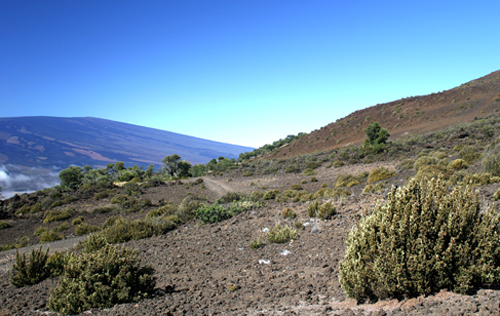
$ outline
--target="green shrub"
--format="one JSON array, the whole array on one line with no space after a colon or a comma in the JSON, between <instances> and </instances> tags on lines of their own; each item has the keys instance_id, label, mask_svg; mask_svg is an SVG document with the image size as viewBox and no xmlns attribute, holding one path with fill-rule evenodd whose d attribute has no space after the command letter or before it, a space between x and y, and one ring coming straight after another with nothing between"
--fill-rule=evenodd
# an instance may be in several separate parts
<instances>
[{"instance_id":1,"label":"green shrub","mask_svg":"<svg viewBox=\"0 0 500 316\"><path fill-rule=\"evenodd\" d=\"M62 210L56 211L47 211L45 214L45 218L43 222L44 223L49 223L51 222L65 220L71 217L71 213L75 210L72 208L67 208Z\"/></svg>"},{"instance_id":2,"label":"green shrub","mask_svg":"<svg viewBox=\"0 0 500 316\"><path fill-rule=\"evenodd\" d=\"M85 223L81 223L75 227L75 235L79 236L99 231L101 229L97 226L89 225Z\"/></svg>"},{"instance_id":3,"label":"green shrub","mask_svg":"<svg viewBox=\"0 0 500 316\"><path fill-rule=\"evenodd\" d=\"M307 184L307 180L303 179L303 181L302 179L300 183L303 184Z\"/></svg>"},{"instance_id":4,"label":"green shrub","mask_svg":"<svg viewBox=\"0 0 500 316\"><path fill-rule=\"evenodd\" d=\"M362 193L376 193L381 192L385 190L385 186L383 182L380 182L376 184L367 184L365 188L363 189Z\"/></svg>"},{"instance_id":5,"label":"green shrub","mask_svg":"<svg viewBox=\"0 0 500 316\"><path fill-rule=\"evenodd\" d=\"M195 197L186 197L181 203L174 214L177 216L178 220L182 222L186 222L194 217L195 215L194 211L199 208L204 206L205 205L204 201L201 200Z\"/></svg>"},{"instance_id":6,"label":"green shrub","mask_svg":"<svg viewBox=\"0 0 500 316\"><path fill-rule=\"evenodd\" d=\"M128 202L128 196L126 195L121 194L117 194L111 199L111 203L114 204L124 204Z\"/></svg>"},{"instance_id":7,"label":"green shrub","mask_svg":"<svg viewBox=\"0 0 500 316\"><path fill-rule=\"evenodd\" d=\"M336 179L334 183L335 187L339 187L346 186L353 181L357 181L356 177L352 175L348 174L339 174ZM359 185L359 182L358 183Z\"/></svg>"},{"instance_id":8,"label":"green shrub","mask_svg":"<svg viewBox=\"0 0 500 316\"><path fill-rule=\"evenodd\" d=\"M49 230L42 232L40 235L40 243L45 243L63 239L63 236L60 235L54 231L50 230Z\"/></svg>"},{"instance_id":9,"label":"green shrub","mask_svg":"<svg viewBox=\"0 0 500 316\"><path fill-rule=\"evenodd\" d=\"M466 169L468 168L468 164L462 159L457 159L452 161L448 164L448 168L454 170L461 170Z\"/></svg>"},{"instance_id":10,"label":"green shrub","mask_svg":"<svg viewBox=\"0 0 500 316\"><path fill-rule=\"evenodd\" d=\"M321 186L321 188L327 188L328 186L328 184L327 183L323 183Z\"/></svg>"},{"instance_id":11,"label":"green shrub","mask_svg":"<svg viewBox=\"0 0 500 316\"><path fill-rule=\"evenodd\" d=\"M69 223L65 222L66 223L62 223L62 224L55 228L53 228L53 231L57 233L61 232L65 230L69 229L70 226Z\"/></svg>"},{"instance_id":12,"label":"green shrub","mask_svg":"<svg viewBox=\"0 0 500 316\"><path fill-rule=\"evenodd\" d=\"M303 187L299 184L293 184L292 186L291 184L290 190L298 191L303 190Z\"/></svg>"},{"instance_id":13,"label":"green shrub","mask_svg":"<svg viewBox=\"0 0 500 316\"><path fill-rule=\"evenodd\" d=\"M444 179L448 179L450 176L450 171L447 167L440 164L430 164L432 165L423 166L419 168L415 176L416 179L420 180L425 179L438 178L440 177Z\"/></svg>"},{"instance_id":14,"label":"green shrub","mask_svg":"<svg viewBox=\"0 0 500 316\"><path fill-rule=\"evenodd\" d=\"M481 155L478 150L474 147L470 146L466 146L462 149L461 149L459 153L462 159L466 161L469 164L471 164L478 160L481 156Z\"/></svg>"},{"instance_id":15,"label":"green shrub","mask_svg":"<svg viewBox=\"0 0 500 316\"><path fill-rule=\"evenodd\" d=\"M37 203L31 207L30 212L31 213L36 213L42 211L42 205L41 203Z\"/></svg>"},{"instance_id":16,"label":"green shrub","mask_svg":"<svg viewBox=\"0 0 500 316\"><path fill-rule=\"evenodd\" d=\"M41 201L42 207L43 209L47 210L51 208L51 206L55 201L51 197L47 197L45 198Z\"/></svg>"},{"instance_id":17,"label":"green shrub","mask_svg":"<svg viewBox=\"0 0 500 316\"><path fill-rule=\"evenodd\" d=\"M318 174L315 172L317 171L312 170L314 169L306 168L302 173L303 176L310 176Z\"/></svg>"},{"instance_id":18,"label":"green shrub","mask_svg":"<svg viewBox=\"0 0 500 316\"><path fill-rule=\"evenodd\" d=\"M455 187L450 194L445 181L441 179L425 179L420 182L413 178L406 187L391 190L385 202L377 202L372 215L362 218L350 232L346 241L347 248L344 260L340 264L339 282L348 296L358 300L380 298L427 295L445 288L461 293L469 293L483 284L497 284L500 280L500 216L491 210L481 213L478 194L473 193L471 187Z\"/></svg>"},{"instance_id":19,"label":"green shrub","mask_svg":"<svg viewBox=\"0 0 500 316\"><path fill-rule=\"evenodd\" d=\"M477 173L473 174L466 174L462 180L462 184L464 185L481 186L487 185L491 183L491 174L487 173Z\"/></svg>"},{"instance_id":20,"label":"green shrub","mask_svg":"<svg viewBox=\"0 0 500 316\"><path fill-rule=\"evenodd\" d=\"M312 197L313 199L326 198L344 198L349 196L352 194L349 190L342 188L337 188L331 189L333 188L320 188Z\"/></svg>"},{"instance_id":21,"label":"green shrub","mask_svg":"<svg viewBox=\"0 0 500 316\"><path fill-rule=\"evenodd\" d=\"M264 245L265 241L260 237L256 237L249 243L250 248L255 249L259 248Z\"/></svg>"},{"instance_id":22,"label":"green shrub","mask_svg":"<svg viewBox=\"0 0 500 316\"><path fill-rule=\"evenodd\" d=\"M81 224L84 220L84 217L83 216L79 216L73 220L71 224L74 226Z\"/></svg>"},{"instance_id":23,"label":"green shrub","mask_svg":"<svg viewBox=\"0 0 500 316\"><path fill-rule=\"evenodd\" d=\"M3 229L11 227L11 225L7 222L4 220L0 220L0 230Z\"/></svg>"},{"instance_id":24,"label":"green shrub","mask_svg":"<svg viewBox=\"0 0 500 316\"><path fill-rule=\"evenodd\" d=\"M220 204L230 203L246 199L247 197L247 196L241 193L235 192L229 192L217 200Z\"/></svg>"},{"instance_id":25,"label":"green shrub","mask_svg":"<svg viewBox=\"0 0 500 316\"><path fill-rule=\"evenodd\" d=\"M276 197L279 192L279 190L270 190L265 192L264 191L262 198L264 200L268 200L276 198Z\"/></svg>"},{"instance_id":26,"label":"green shrub","mask_svg":"<svg viewBox=\"0 0 500 316\"><path fill-rule=\"evenodd\" d=\"M306 170L309 169L313 170L321 166L321 162L313 161L307 161L305 167L306 165Z\"/></svg>"},{"instance_id":27,"label":"green shrub","mask_svg":"<svg viewBox=\"0 0 500 316\"><path fill-rule=\"evenodd\" d=\"M95 194L94 197L95 200L100 200L108 197L108 193L106 192L99 192Z\"/></svg>"},{"instance_id":28,"label":"green shrub","mask_svg":"<svg viewBox=\"0 0 500 316\"><path fill-rule=\"evenodd\" d=\"M288 173L294 173L299 171L300 170L298 166L294 164L290 165L285 168L285 172Z\"/></svg>"},{"instance_id":29,"label":"green shrub","mask_svg":"<svg viewBox=\"0 0 500 316\"><path fill-rule=\"evenodd\" d=\"M310 180L311 184L312 183L318 182L317 178L315 177L311 177Z\"/></svg>"},{"instance_id":30,"label":"green shrub","mask_svg":"<svg viewBox=\"0 0 500 316\"><path fill-rule=\"evenodd\" d=\"M352 181L347 184L347 187L352 187L360 184L360 182L356 179Z\"/></svg>"},{"instance_id":31,"label":"green shrub","mask_svg":"<svg viewBox=\"0 0 500 316\"><path fill-rule=\"evenodd\" d=\"M234 215L229 210L222 206L217 203L208 206L204 206L199 208L195 210L196 217L206 223L212 223L222 221L230 218Z\"/></svg>"},{"instance_id":32,"label":"green shrub","mask_svg":"<svg viewBox=\"0 0 500 316\"><path fill-rule=\"evenodd\" d=\"M37 228L36 228L33 234L35 236L41 236L42 233L49 231L49 229L45 227L41 226Z\"/></svg>"},{"instance_id":33,"label":"green shrub","mask_svg":"<svg viewBox=\"0 0 500 316\"><path fill-rule=\"evenodd\" d=\"M299 220L297 220L294 222L294 226L298 229L302 228L303 227L303 223Z\"/></svg>"},{"instance_id":34,"label":"green shrub","mask_svg":"<svg viewBox=\"0 0 500 316\"><path fill-rule=\"evenodd\" d=\"M316 217L318 215L320 207L320 204L318 200L316 200L314 201L308 205L307 210L307 215L312 218L312 217Z\"/></svg>"},{"instance_id":35,"label":"green shrub","mask_svg":"<svg viewBox=\"0 0 500 316\"><path fill-rule=\"evenodd\" d=\"M116 210L115 207L109 206L101 206L103 207L98 207L93 209L92 212L92 214L102 214L115 211Z\"/></svg>"},{"instance_id":36,"label":"green shrub","mask_svg":"<svg viewBox=\"0 0 500 316\"><path fill-rule=\"evenodd\" d=\"M319 218L325 219L329 219L337 213L336 211L336 207L330 202L325 202L327 203L322 204L318 211L317 216Z\"/></svg>"},{"instance_id":37,"label":"green shrub","mask_svg":"<svg viewBox=\"0 0 500 316\"><path fill-rule=\"evenodd\" d=\"M53 202L50 207L51 208L57 207L59 206L63 206L65 204L62 200L58 200L58 201Z\"/></svg>"},{"instance_id":38,"label":"green shrub","mask_svg":"<svg viewBox=\"0 0 500 316\"><path fill-rule=\"evenodd\" d=\"M500 199L500 187L493 196L493 198L496 202L497 201Z\"/></svg>"},{"instance_id":39,"label":"green shrub","mask_svg":"<svg viewBox=\"0 0 500 316\"><path fill-rule=\"evenodd\" d=\"M283 218L289 218L294 219L296 216L294 210L291 208L285 208L282 212L281 214Z\"/></svg>"},{"instance_id":40,"label":"green shrub","mask_svg":"<svg viewBox=\"0 0 500 316\"><path fill-rule=\"evenodd\" d=\"M402 159L400 163L400 169L403 170L413 169L415 164L415 160L413 159Z\"/></svg>"},{"instance_id":41,"label":"green shrub","mask_svg":"<svg viewBox=\"0 0 500 316\"><path fill-rule=\"evenodd\" d=\"M499 153L488 156L483 162L483 165L485 169L486 172L490 173L494 176L500 176L500 153Z\"/></svg>"},{"instance_id":42,"label":"green shrub","mask_svg":"<svg viewBox=\"0 0 500 316\"><path fill-rule=\"evenodd\" d=\"M69 204L70 203L78 200L78 198L74 196L70 195L68 196L63 199L63 203L65 204Z\"/></svg>"},{"instance_id":43,"label":"green shrub","mask_svg":"<svg viewBox=\"0 0 500 316\"><path fill-rule=\"evenodd\" d=\"M30 212L30 208L28 204L25 204L15 212L16 217L17 216L21 216L29 213Z\"/></svg>"},{"instance_id":44,"label":"green shrub","mask_svg":"<svg viewBox=\"0 0 500 316\"><path fill-rule=\"evenodd\" d=\"M338 168L343 166L346 164L342 161L338 160L338 161L333 162L333 166L336 168Z\"/></svg>"},{"instance_id":45,"label":"green shrub","mask_svg":"<svg viewBox=\"0 0 500 316\"><path fill-rule=\"evenodd\" d=\"M109 219L104 223L101 231L94 233L95 236L104 238L106 242L112 244L119 243L146 238L158 235L162 235L175 228L176 224L165 220L134 220L134 221L120 217L115 217L111 220Z\"/></svg>"},{"instance_id":46,"label":"green shrub","mask_svg":"<svg viewBox=\"0 0 500 316\"><path fill-rule=\"evenodd\" d=\"M435 165L438 163L438 159L437 159L433 157L425 156L421 156L423 157L418 158L416 162L414 164L414 169L417 171L421 169L422 167L431 165Z\"/></svg>"},{"instance_id":47,"label":"green shrub","mask_svg":"<svg viewBox=\"0 0 500 316\"><path fill-rule=\"evenodd\" d=\"M193 183L194 185L198 185L204 182L205 181L201 178L197 178Z\"/></svg>"},{"instance_id":48,"label":"green shrub","mask_svg":"<svg viewBox=\"0 0 500 316\"><path fill-rule=\"evenodd\" d=\"M291 240L295 240L297 237L297 231L286 226L283 227L279 225L267 232L266 237L269 243L285 243Z\"/></svg>"},{"instance_id":49,"label":"green shrub","mask_svg":"<svg viewBox=\"0 0 500 316\"><path fill-rule=\"evenodd\" d=\"M383 180L388 179L396 175L396 173L387 169L383 167L379 167L371 171L368 177L367 183L371 183Z\"/></svg>"},{"instance_id":50,"label":"green shrub","mask_svg":"<svg viewBox=\"0 0 500 316\"><path fill-rule=\"evenodd\" d=\"M46 267L49 270L50 276L59 276L63 274L64 272L64 268L68 262L69 257L67 254L55 251L53 254L49 255L47 260Z\"/></svg>"},{"instance_id":51,"label":"green shrub","mask_svg":"<svg viewBox=\"0 0 500 316\"><path fill-rule=\"evenodd\" d=\"M151 267L140 267L140 259L137 251L133 251L129 248L106 245L96 253L86 253L79 256L73 256L68 262L59 286L52 291L47 305L50 309L63 314L77 314L92 308L109 308L116 304L130 302L146 297L154 291L155 281L153 274L155 270Z\"/></svg>"},{"instance_id":52,"label":"green shrub","mask_svg":"<svg viewBox=\"0 0 500 316\"><path fill-rule=\"evenodd\" d=\"M50 276L50 270L46 266L48 255L48 249L44 252L41 246L38 250L34 249L30 252L29 262L27 262L25 254L20 255L18 250L16 253L16 258L12 268L12 271L10 275L10 281L13 286L20 287L36 284L42 281Z\"/></svg>"}]
</instances>

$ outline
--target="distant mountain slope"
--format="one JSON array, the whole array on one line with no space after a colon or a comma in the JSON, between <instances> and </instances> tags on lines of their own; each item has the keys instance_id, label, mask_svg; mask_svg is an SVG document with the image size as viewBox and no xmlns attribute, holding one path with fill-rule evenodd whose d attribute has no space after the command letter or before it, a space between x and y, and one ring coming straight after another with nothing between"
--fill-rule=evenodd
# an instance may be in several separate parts
<instances>
[{"instance_id":1,"label":"distant mountain slope","mask_svg":"<svg viewBox=\"0 0 500 316\"><path fill-rule=\"evenodd\" d=\"M128 164L135 164L145 166L152 164L161 164L161 159L168 155L176 153L193 164L200 163L205 163L212 159L221 156L228 158L237 158L240 153L253 150L252 148L222 143L156 129L91 117L79 118L37 117L15 117L13 118L0 118L0 164L11 164L32 167L48 167L65 168L71 164L79 165L104 166L110 162L122 161Z\"/></svg>"},{"instance_id":2,"label":"distant mountain slope","mask_svg":"<svg viewBox=\"0 0 500 316\"><path fill-rule=\"evenodd\" d=\"M353 113L305 136L267 154L262 158L287 158L316 151L326 151L331 149L343 147L350 144L361 144L366 137L364 130L371 122L379 121L383 127L388 128L392 140L405 136L431 131L435 131L455 124L469 122L476 118L486 117L500 110L500 70L488 75L461 85L455 88L438 93L433 93L429 95L410 97L370 107Z\"/></svg>"}]
</instances>

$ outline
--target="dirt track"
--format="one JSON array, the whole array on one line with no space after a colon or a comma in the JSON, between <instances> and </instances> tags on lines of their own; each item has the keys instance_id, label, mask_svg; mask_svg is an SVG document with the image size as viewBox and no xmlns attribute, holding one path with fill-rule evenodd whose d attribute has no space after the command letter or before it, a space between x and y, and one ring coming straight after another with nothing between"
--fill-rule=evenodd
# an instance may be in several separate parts
<instances>
[{"instance_id":1,"label":"dirt track","mask_svg":"<svg viewBox=\"0 0 500 316\"><path fill-rule=\"evenodd\" d=\"M433 296L400 301L395 300L378 302L374 304L359 304L347 298L338 281L338 263L344 256L344 240L346 231L352 227L358 215L370 209L377 199L383 199L385 194L361 194L362 186L352 188L353 195L347 198L333 200L339 214L330 220L314 222L305 215L308 203L292 202L279 203L269 200L269 206L243 213L229 220L214 224L200 225L190 222L165 235L126 243L125 245L139 250L143 264L151 265L156 269L157 291L154 297L134 303L118 305L108 310L91 310L92 315L373 315L500 315L500 291L482 290L473 296L458 295L444 291ZM229 191L250 192L264 186L283 189L305 177L295 175L283 175L283 177L263 176L248 178L236 178L228 183L228 177L204 177L205 191L198 186L189 188L185 185L168 186L153 188L144 194L157 206L161 198L179 203L187 192L202 194L212 201ZM18 289L10 285L4 270L0 279L0 315L43 315L51 314L45 305L51 289L57 286L57 279L49 279L37 285ZM279 216L284 207L292 207L305 226L298 230L297 240L283 244L270 244L258 249L250 249L249 244L252 239L263 234L264 229L288 222ZM368 165L348 166L336 169L318 169L318 183L305 183L304 188L309 191L317 190L322 182L330 185L338 173L356 173L379 165ZM390 184L401 184L406 175L402 173L390 180ZM497 184L484 189L493 192L498 188ZM74 243L73 238L62 242Z\"/></svg>"}]
</instances>

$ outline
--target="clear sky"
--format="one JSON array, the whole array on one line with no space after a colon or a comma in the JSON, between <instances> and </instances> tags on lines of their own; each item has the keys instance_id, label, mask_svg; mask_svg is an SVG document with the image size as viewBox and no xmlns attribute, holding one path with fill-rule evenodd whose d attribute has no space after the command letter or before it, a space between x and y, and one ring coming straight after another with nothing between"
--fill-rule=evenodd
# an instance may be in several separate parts
<instances>
[{"instance_id":1,"label":"clear sky","mask_svg":"<svg viewBox=\"0 0 500 316\"><path fill-rule=\"evenodd\" d=\"M228 143L258 147L288 135L314 130L360 109L401 98L446 90L500 69L500 1L401 1L229 0L94 1L90 0L0 0L0 117L27 116L97 117L151 127Z\"/></svg>"}]
</instances>

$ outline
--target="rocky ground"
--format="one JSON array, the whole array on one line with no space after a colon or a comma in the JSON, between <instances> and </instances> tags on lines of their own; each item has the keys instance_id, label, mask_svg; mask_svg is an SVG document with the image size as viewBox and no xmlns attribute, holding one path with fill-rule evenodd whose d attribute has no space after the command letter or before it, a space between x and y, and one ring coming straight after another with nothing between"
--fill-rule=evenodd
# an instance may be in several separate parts
<instances>
[{"instance_id":1,"label":"rocky ground","mask_svg":"<svg viewBox=\"0 0 500 316\"><path fill-rule=\"evenodd\" d=\"M156 269L157 287L154 297L133 303L119 305L107 310L93 310L83 313L97 315L379 315L500 315L500 290L484 289L469 297L444 291L432 296L408 299L361 303L347 298L338 281L338 264L344 255L344 238L359 216L370 212L377 199L383 200L386 192L378 194L361 194L364 184L350 188L353 194L348 198L332 200L339 213L330 220L314 221L306 216L307 202L269 202L268 206L243 213L226 221L203 225L192 221L162 236L129 242L123 245L139 250L143 264L151 265ZM273 189L285 189L292 185L311 178L295 174L245 177L217 176L204 177L205 188L175 184L148 189L142 197L151 199L153 206L161 204L162 198L178 203L189 193L204 196L211 202L230 190L248 193ZM0 252L0 315L53 315L45 305L51 289L58 285L58 279L48 279L34 286L15 288L8 282L7 271L12 261L13 252ZM269 244L257 249L250 249L249 244L252 239L263 234L263 230L287 222L280 215L284 207L292 207L304 225L298 232L297 239L285 244ZM304 189L310 192L317 191L323 182L331 186L338 174L368 171L382 165L394 170L397 165L386 163L348 165L340 168L318 168L317 182L303 184ZM0 230L2 245L32 231L41 223L38 217L12 221L13 228ZM491 194L499 188L498 184L480 187L484 205L493 205ZM110 200L79 200L79 209L90 210L97 205L106 205ZM386 186L403 185L412 172L404 171L389 180ZM96 224L108 215L92 216ZM67 242L72 244L71 232L65 232ZM145 213L133 213L132 217L144 217ZM66 248L53 243L51 249Z\"/></svg>"}]
</instances>

